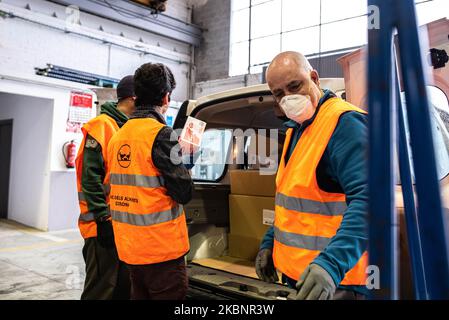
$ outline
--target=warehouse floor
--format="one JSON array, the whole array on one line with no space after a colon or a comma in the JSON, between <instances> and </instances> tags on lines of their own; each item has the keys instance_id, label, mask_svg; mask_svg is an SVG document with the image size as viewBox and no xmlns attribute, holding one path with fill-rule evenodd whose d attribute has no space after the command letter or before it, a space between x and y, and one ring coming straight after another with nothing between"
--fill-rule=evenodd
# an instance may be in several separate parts
<instances>
[{"instance_id":1,"label":"warehouse floor","mask_svg":"<svg viewBox=\"0 0 449 320\"><path fill-rule=\"evenodd\" d=\"M33 229L8 220L0 220L0 300L25 299L51 300L58 299L79 299L81 294L85 276L84 263L82 255L83 240L80 235L78 229L67 230L52 232L44 232Z\"/></svg>"}]
</instances>

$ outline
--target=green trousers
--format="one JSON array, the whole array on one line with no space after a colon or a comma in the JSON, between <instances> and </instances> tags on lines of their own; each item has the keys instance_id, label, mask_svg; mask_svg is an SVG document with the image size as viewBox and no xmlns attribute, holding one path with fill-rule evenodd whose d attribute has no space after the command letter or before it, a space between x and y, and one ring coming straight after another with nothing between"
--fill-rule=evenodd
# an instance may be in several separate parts
<instances>
[{"instance_id":1,"label":"green trousers","mask_svg":"<svg viewBox=\"0 0 449 320\"><path fill-rule=\"evenodd\" d=\"M86 266L86 275L83 292L81 296L81 300L128 300L130 297L130 286L129 273L127 267L123 262L119 261L116 248L105 248L100 245L96 238L87 238L83 248L83 255Z\"/></svg>"}]
</instances>

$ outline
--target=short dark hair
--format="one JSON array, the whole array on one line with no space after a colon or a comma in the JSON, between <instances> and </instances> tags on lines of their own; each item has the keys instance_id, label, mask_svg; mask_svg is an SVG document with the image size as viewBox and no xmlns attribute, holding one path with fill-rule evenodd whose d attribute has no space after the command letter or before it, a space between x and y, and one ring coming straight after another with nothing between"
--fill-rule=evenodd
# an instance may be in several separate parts
<instances>
[{"instance_id":1,"label":"short dark hair","mask_svg":"<svg viewBox=\"0 0 449 320\"><path fill-rule=\"evenodd\" d=\"M161 105L163 97L168 93L170 94L176 88L176 82L170 69L162 63L146 63L137 69L134 75L134 90L136 97L135 105L139 107L145 107L149 108Z\"/></svg>"}]
</instances>

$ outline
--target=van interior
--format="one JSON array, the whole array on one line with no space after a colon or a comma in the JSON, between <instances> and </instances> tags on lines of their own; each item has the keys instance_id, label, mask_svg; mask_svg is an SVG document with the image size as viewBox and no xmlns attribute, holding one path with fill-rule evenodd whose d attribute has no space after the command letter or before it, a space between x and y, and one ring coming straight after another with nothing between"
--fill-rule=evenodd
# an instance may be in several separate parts
<instances>
[{"instance_id":1,"label":"van interior","mask_svg":"<svg viewBox=\"0 0 449 320\"><path fill-rule=\"evenodd\" d=\"M275 117L273 97L268 94L226 101L205 107L196 108L192 116L208 123L203 137L201 155L192 171L192 176L195 181L195 189L192 201L185 206L186 216L189 230L191 249L187 257L188 261L190 286L198 282L200 287L207 287L216 294L222 289L228 296L231 291L239 298L249 297L263 299L286 298L295 291L279 284L266 284L259 280L255 271L254 263L262 239L269 226L263 222L263 213L274 216L275 174L285 137L283 121ZM279 129L276 133L271 129Z\"/></svg>"}]
</instances>

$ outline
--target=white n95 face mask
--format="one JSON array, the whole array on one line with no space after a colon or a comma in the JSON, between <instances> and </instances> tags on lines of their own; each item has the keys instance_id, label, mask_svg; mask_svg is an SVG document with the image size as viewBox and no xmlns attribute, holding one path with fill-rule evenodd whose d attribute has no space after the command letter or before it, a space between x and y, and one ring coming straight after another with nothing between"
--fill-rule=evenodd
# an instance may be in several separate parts
<instances>
[{"instance_id":1,"label":"white n95 face mask","mask_svg":"<svg viewBox=\"0 0 449 320\"><path fill-rule=\"evenodd\" d=\"M279 104L281 108L285 114L288 118L295 121L300 124L305 121L311 118L315 112L315 108L312 103L308 96L301 95L295 94L297 95L289 95L283 97Z\"/></svg>"}]
</instances>

